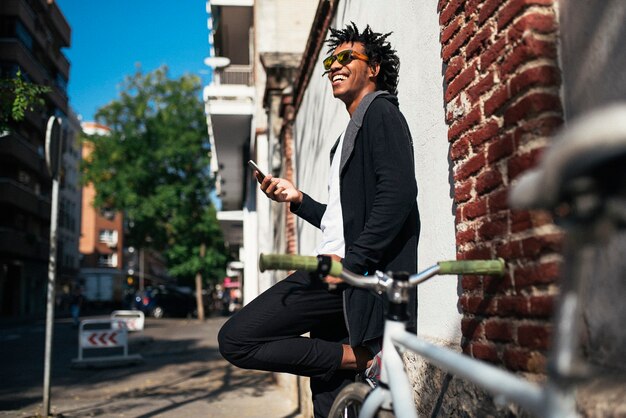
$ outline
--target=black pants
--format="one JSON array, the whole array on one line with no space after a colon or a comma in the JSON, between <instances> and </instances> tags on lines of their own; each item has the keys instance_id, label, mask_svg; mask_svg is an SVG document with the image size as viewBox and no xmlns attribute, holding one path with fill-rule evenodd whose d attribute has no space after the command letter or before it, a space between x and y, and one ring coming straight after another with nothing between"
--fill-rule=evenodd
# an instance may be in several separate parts
<instances>
[{"instance_id":1,"label":"black pants","mask_svg":"<svg viewBox=\"0 0 626 418\"><path fill-rule=\"evenodd\" d=\"M315 417L326 417L334 399L341 388L354 380L355 372L338 370L343 354L342 343L348 342L348 333L345 325L341 291L329 291L324 283L305 272L297 271L262 294L230 318L220 330L218 337L220 351L224 358L241 368L290 373L310 377ZM300 336L310 331L310 338Z\"/></svg>"}]
</instances>

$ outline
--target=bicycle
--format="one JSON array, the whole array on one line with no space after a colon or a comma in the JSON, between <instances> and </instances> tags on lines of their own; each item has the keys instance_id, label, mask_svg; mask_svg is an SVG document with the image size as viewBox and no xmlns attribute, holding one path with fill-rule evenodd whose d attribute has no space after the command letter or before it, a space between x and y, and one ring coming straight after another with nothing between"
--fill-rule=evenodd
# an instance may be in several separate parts
<instances>
[{"instance_id":1,"label":"bicycle","mask_svg":"<svg viewBox=\"0 0 626 418\"><path fill-rule=\"evenodd\" d=\"M325 256L260 255L260 269L303 270L340 277L349 285L370 289L386 294L390 302L383 336L382 369L379 383L374 389L363 383L353 383L344 388L336 398L329 417L357 417L392 416L391 411L398 417L417 417L410 384L401 357L403 351L412 351L437 366L483 388L503 401L513 402L537 416L553 418L577 416L574 390L579 382L590 376L590 370L579 352L580 314L580 295L590 260L591 246L598 242L605 242L618 231L626 227L626 142L626 105L617 105L582 118L563 130L545 154L538 167L522 177L509 195L512 208L552 210L566 231L564 281L554 322L554 343L548 354L547 381L542 384L531 382L513 373L449 349L432 344L405 330L406 310L409 289L439 274L501 274L504 270L503 260L481 261L443 261L415 275L376 272L374 276L363 276L347 271L338 263Z\"/></svg>"}]
</instances>

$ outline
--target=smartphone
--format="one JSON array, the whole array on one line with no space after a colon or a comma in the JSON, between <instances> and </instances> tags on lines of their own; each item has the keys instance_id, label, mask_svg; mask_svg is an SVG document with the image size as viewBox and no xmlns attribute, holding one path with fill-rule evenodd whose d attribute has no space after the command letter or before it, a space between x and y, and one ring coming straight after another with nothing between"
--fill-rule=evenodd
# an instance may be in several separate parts
<instances>
[{"instance_id":1,"label":"smartphone","mask_svg":"<svg viewBox=\"0 0 626 418\"><path fill-rule=\"evenodd\" d=\"M256 170L258 173L256 177L258 182L261 183L265 177L266 176L252 159L247 162L251 169Z\"/></svg>"}]
</instances>

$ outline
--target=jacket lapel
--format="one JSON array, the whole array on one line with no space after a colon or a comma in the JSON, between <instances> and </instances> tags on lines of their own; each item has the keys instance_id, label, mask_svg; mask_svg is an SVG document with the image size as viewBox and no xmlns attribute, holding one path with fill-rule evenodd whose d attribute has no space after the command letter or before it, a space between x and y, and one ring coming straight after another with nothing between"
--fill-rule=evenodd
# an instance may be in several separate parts
<instances>
[{"instance_id":1,"label":"jacket lapel","mask_svg":"<svg viewBox=\"0 0 626 418\"><path fill-rule=\"evenodd\" d=\"M378 96L387 92L383 90L379 90L371 93L364 97L352 116L346 129L341 153L341 157L339 173L341 174L354 149L355 142L357 134L362 124L366 112L373 100ZM331 161L337 146L337 142L331 151Z\"/></svg>"}]
</instances>

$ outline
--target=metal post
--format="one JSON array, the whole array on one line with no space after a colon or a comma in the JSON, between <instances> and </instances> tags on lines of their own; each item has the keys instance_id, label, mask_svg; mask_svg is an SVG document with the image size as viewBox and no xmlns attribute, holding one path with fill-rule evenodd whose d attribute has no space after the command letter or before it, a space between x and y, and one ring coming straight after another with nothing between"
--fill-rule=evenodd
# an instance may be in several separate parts
<instances>
[{"instance_id":1,"label":"metal post","mask_svg":"<svg viewBox=\"0 0 626 418\"><path fill-rule=\"evenodd\" d=\"M61 120L53 116L48 121L46 135L46 157L47 163L52 179L51 213L48 276L45 347L44 376L43 411L43 416L47 418L50 414L50 382L52 349L55 297L57 233L59 183L58 176L62 152L60 140L60 130Z\"/></svg>"}]
</instances>

